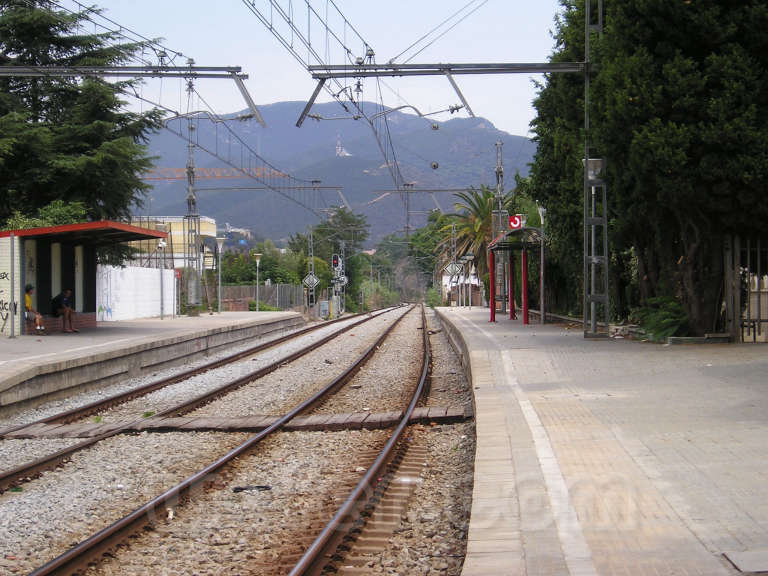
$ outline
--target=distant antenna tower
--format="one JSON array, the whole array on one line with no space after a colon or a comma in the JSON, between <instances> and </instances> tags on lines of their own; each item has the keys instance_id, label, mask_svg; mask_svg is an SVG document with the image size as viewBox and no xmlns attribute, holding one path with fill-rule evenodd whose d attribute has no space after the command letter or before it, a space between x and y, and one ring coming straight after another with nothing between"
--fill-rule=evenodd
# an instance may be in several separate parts
<instances>
[{"instance_id":1,"label":"distant antenna tower","mask_svg":"<svg viewBox=\"0 0 768 576\"><path fill-rule=\"evenodd\" d=\"M348 157L352 155L344 149L341 143L341 141L340 134L337 133L336 149L335 153L336 157Z\"/></svg>"}]
</instances>

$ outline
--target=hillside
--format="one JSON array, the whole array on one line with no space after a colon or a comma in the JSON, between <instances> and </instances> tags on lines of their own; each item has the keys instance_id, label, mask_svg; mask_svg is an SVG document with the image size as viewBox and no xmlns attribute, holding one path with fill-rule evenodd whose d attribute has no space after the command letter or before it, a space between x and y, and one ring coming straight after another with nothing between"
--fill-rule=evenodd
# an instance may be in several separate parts
<instances>
[{"instance_id":1,"label":"hillside","mask_svg":"<svg viewBox=\"0 0 768 576\"><path fill-rule=\"evenodd\" d=\"M394 186L370 127L365 121L307 119L301 129L294 126L304 102L281 102L259 107L268 126L264 129L255 122L233 121L230 125L250 146L278 168L300 178L321 180L323 185L342 186L344 196L354 210L365 214L372 226L371 240L404 228L405 221L403 200L396 194L390 194L374 203L370 202ZM457 188L494 183L495 141L503 140L505 169L508 186L512 184L515 172L526 174L536 146L526 138L499 131L487 120L480 118L456 118L436 123L439 129L433 129L431 121L397 111L387 115L403 177L417 187L436 188ZM234 226L250 228L261 235L280 240L316 221L313 214L271 191L201 191L197 192L200 214L213 217L221 224L228 222ZM186 211L184 181L157 182L143 213L180 215ZM186 163L186 142L165 130L151 138L149 149L159 167L183 167ZM200 187L220 187L257 186L258 182L252 179L199 182ZM337 103L316 104L311 111L326 118L346 115ZM424 194L412 194L411 211L425 211L436 207L431 197ZM341 197L333 191L324 191L316 204L321 208L341 204ZM201 167L222 166L217 159L199 150L196 155L196 164ZM442 210L451 211L453 201L451 193L436 194ZM211 133L215 128L211 122L199 122L198 131ZM426 217L422 214L412 214L412 225L418 225ZM336 156L337 141L349 155ZM365 109L373 111L374 105L366 102ZM430 167L434 161L440 166L436 169Z\"/></svg>"}]
</instances>

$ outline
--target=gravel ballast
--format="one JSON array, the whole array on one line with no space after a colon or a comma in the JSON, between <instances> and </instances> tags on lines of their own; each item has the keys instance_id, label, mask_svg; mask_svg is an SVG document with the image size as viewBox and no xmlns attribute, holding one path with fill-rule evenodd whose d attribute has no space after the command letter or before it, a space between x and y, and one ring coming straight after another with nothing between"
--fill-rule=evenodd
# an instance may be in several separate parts
<instances>
[{"instance_id":1,"label":"gravel ballast","mask_svg":"<svg viewBox=\"0 0 768 576\"><path fill-rule=\"evenodd\" d=\"M463 566L472 501L475 443L475 422L466 422L461 424L434 426L412 426L410 430L415 445L423 446L427 450L429 465L422 471L422 482L418 484L409 501L407 512L401 516L400 524L391 537L385 550L377 554L372 554L365 571L370 574L459 576ZM432 406L472 406L472 391L466 379L458 356L453 349L433 310L427 309L427 320L431 331L430 340L432 356L431 391L426 404Z\"/></svg>"},{"instance_id":2,"label":"gravel ballast","mask_svg":"<svg viewBox=\"0 0 768 576\"><path fill-rule=\"evenodd\" d=\"M82 439L76 438L64 438L60 439L5 439L0 442L0 472L5 472L40 458L54 453L82 441Z\"/></svg>"},{"instance_id":3,"label":"gravel ballast","mask_svg":"<svg viewBox=\"0 0 768 576\"><path fill-rule=\"evenodd\" d=\"M417 307L401 320L380 346L376 352L355 376L313 413L332 414L364 411L381 412L403 410L408 403L419 378L423 351L420 309Z\"/></svg>"},{"instance_id":4,"label":"gravel ballast","mask_svg":"<svg viewBox=\"0 0 768 576\"><path fill-rule=\"evenodd\" d=\"M381 335L382 331L400 316L406 313L406 309L402 308L397 310L384 314L356 327L317 349L256 381L246 385L190 413L189 416L240 417L255 415L280 415L294 407L335 378L345 370Z\"/></svg>"},{"instance_id":5,"label":"gravel ballast","mask_svg":"<svg viewBox=\"0 0 768 576\"><path fill-rule=\"evenodd\" d=\"M431 406L472 406L473 402L472 391L467 381L460 359L453 348L437 314L431 309L427 309L427 320L430 332L430 341L433 357L433 363L431 377L431 389L426 405Z\"/></svg>"},{"instance_id":6,"label":"gravel ballast","mask_svg":"<svg viewBox=\"0 0 768 576\"><path fill-rule=\"evenodd\" d=\"M23 485L20 492L6 492L0 496L0 557L8 564L2 568L10 574L26 573L39 566L173 486L245 440L249 435L241 433L209 433L190 432L182 433L125 435L107 439L88 450L74 454L71 461L61 467Z\"/></svg>"},{"instance_id":7,"label":"gravel ballast","mask_svg":"<svg viewBox=\"0 0 768 576\"><path fill-rule=\"evenodd\" d=\"M409 502L407 512L402 515L400 524L390 539L387 548L379 554L372 556L368 565L369 573L390 575L417 574L460 576L466 549L466 542L471 510L475 443L473 423L432 427L414 426L410 430L415 444L425 447L429 455L429 466L423 469L422 482L418 484Z\"/></svg>"},{"instance_id":8,"label":"gravel ballast","mask_svg":"<svg viewBox=\"0 0 768 576\"><path fill-rule=\"evenodd\" d=\"M362 475L362 467L367 467L386 440L388 431L357 431L281 433L266 440L251 453L238 459L238 463L218 475L214 487L175 511L172 520L165 519L152 531L148 531L87 572L90 576L163 574L168 576L188 574L209 575L229 574L254 575L284 574L288 571L279 567L285 552L302 549L299 543L307 536L306 525L311 520L320 519L325 522L342 501L332 498L339 481L356 482Z\"/></svg>"},{"instance_id":9,"label":"gravel ballast","mask_svg":"<svg viewBox=\"0 0 768 576\"><path fill-rule=\"evenodd\" d=\"M100 414L104 423L110 423L140 419L147 414L154 414L173 407L185 401L209 391L283 358L303 347L328 335L334 333L361 319L355 318L321 328L311 333L275 346L243 360L208 371L175 384L170 385L146 395L109 409Z\"/></svg>"}]
</instances>

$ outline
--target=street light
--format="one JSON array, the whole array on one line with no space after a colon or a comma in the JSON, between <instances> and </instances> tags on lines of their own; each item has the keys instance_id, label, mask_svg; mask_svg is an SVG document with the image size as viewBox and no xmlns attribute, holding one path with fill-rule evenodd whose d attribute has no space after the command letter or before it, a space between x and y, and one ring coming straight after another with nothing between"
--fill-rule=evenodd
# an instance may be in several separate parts
<instances>
[{"instance_id":1,"label":"street light","mask_svg":"<svg viewBox=\"0 0 768 576\"><path fill-rule=\"evenodd\" d=\"M226 238L224 237L217 237L216 240L218 251L217 250L218 260L217 264L218 278L218 293L217 291L218 299L217 297L218 305L218 313L220 314L222 310L222 292L221 269L221 256Z\"/></svg>"},{"instance_id":2,"label":"street light","mask_svg":"<svg viewBox=\"0 0 768 576\"><path fill-rule=\"evenodd\" d=\"M260 253L255 253L253 256L255 257L257 266L257 272L256 295L256 311L259 312L259 271L260 261L262 254Z\"/></svg>"}]
</instances>

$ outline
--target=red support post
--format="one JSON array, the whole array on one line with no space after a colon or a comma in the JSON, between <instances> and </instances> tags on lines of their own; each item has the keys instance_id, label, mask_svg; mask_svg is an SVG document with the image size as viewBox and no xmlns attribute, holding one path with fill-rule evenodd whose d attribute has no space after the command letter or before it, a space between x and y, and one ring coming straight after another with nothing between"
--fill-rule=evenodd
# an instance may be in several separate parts
<instances>
[{"instance_id":1,"label":"red support post","mask_svg":"<svg viewBox=\"0 0 768 576\"><path fill-rule=\"evenodd\" d=\"M491 249L489 253L489 292L490 318L490 322L495 322L495 282L496 278L495 261L494 253Z\"/></svg>"},{"instance_id":2,"label":"red support post","mask_svg":"<svg viewBox=\"0 0 768 576\"><path fill-rule=\"evenodd\" d=\"M509 272L510 270L509 278L509 316L510 320L516 319L515 301L514 286L514 277L515 273L514 268L514 258L513 253L510 249L509 262Z\"/></svg>"},{"instance_id":3,"label":"red support post","mask_svg":"<svg viewBox=\"0 0 768 576\"><path fill-rule=\"evenodd\" d=\"M527 252L524 247L521 254L522 282L521 289L522 297L521 295L522 304L523 324L525 325L529 324L528 307L528 284L527 261Z\"/></svg>"}]
</instances>

